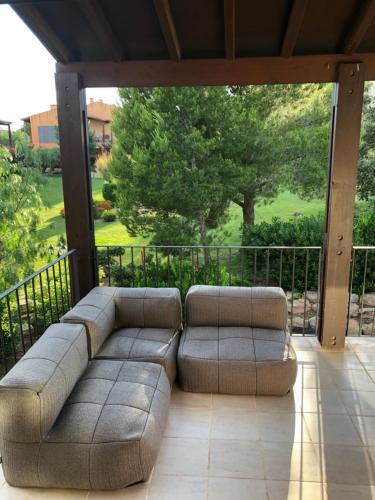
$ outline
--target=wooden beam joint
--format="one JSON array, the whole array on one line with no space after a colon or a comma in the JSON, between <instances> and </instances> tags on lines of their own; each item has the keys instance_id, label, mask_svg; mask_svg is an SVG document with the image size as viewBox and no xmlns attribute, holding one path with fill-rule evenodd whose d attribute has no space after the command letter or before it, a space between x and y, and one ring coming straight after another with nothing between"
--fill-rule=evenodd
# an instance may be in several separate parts
<instances>
[{"instance_id":1,"label":"wooden beam joint","mask_svg":"<svg viewBox=\"0 0 375 500\"><path fill-rule=\"evenodd\" d=\"M290 15L288 21L287 26L283 40L281 52L281 57L288 57L292 56L296 45L302 24L307 6L309 0L294 0Z\"/></svg>"},{"instance_id":2,"label":"wooden beam joint","mask_svg":"<svg viewBox=\"0 0 375 500\"><path fill-rule=\"evenodd\" d=\"M172 14L169 2L169 0L154 0L154 4L159 21L159 22L165 41L170 57L173 61L178 62L181 60L181 50Z\"/></svg>"}]
</instances>

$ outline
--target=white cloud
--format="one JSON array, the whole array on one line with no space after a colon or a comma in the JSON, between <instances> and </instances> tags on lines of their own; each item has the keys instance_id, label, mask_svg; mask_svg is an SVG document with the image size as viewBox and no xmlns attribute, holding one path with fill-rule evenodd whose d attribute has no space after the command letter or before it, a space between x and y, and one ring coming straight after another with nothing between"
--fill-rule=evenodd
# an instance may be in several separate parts
<instances>
[{"instance_id":1,"label":"white cloud","mask_svg":"<svg viewBox=\"0 0 375 500\"><path fill-rule=\"evenodd\" d=\"M7 5L0 5L0 61L1 66L0 83L0 119L12 121L14 130L21 125L21 118L49 109L50 105L56 103L55 82L54 83L55 63L53 58L40 42L11 8ZM117 100L117 89L87 89L87 98L102 99L106 102L114 104Z\"/></svg>"}]
</instances>

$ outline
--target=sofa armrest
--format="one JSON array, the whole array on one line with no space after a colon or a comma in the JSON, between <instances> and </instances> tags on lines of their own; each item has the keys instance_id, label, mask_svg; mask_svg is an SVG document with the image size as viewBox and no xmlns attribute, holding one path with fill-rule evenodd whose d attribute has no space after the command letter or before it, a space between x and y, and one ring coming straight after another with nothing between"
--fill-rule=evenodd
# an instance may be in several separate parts
<instances>
[{"instance_id":1,"label":"sofa armrest","mask_svg":"<svg viewBox=\"0 0 375 500\"><path fill-rule=\"evenodd\" d=\"M61 321L65 323L79 323L85 325L88 336L88 341L89 357L93 358L97 353L106 339L112 332L115 326L115 309L114 296L117 290L115 287L97 287L92 290L69 311L63 317Z\"/></svg>"},{"instance_id":2,"label":"sofa armrest","mask_svg":"<svg viewBox=\"0 0 375 500\"><path fill-rule=\"evenodd\" d=\"M0 382L0 432L1 440L23 443L32 443L39 442L48 432L54 423L72 390L86 368L88 363L86 329L81 325L54 324L50 326L42 336L17 363Z\"/></svg>"}]
</instances>

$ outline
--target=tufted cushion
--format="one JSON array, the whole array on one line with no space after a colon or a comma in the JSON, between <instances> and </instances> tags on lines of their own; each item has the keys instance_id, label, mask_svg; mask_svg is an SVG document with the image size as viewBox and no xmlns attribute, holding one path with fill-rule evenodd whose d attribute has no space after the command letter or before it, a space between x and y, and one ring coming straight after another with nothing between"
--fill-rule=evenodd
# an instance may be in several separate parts
<instances>
[{"instance_id":1,"label":"tufted cushion","mask_svg":"<svg viewBox=\"0 0 375 500\"><path fill-rule=\"evenodd\" d=\"M287 302L285 294L281 288L271 287L238 287L197 285L190 288L186 297L186 321L189 326L241 326L267 328L271 328L285 330L287 322Z\"/></svg>"},{"instance_id":2,"label":"tufted cushion","mask_svg":"<svg viewBox=\"0 0 375 500\"><path fill-rule=\"evenodd\" d=\"M178 330L181 326L181 302L179 289L173 288L117 288L114 297L116 308L116 326L121 328L130 327L161 328Z\"/></svg>"},{"instance_id":3,"label":"tufted cushion","mask_svg":"<svg viewBox=\"0 0 375 500\"><path fill-rule=\"evenodd\" d=\"M177 351L179 340L179 332L173 329L151 328L120 328L111 335L105 342L96 357L100 359L124 359L153 362L164 366L171 386L176 378L176 365Z\"/></svg>"},{"instance_id":4,"label":"tufted cushion","mask_svg":"<svg viewBox=\"0 0 375 500\"><path fill-rule=\"evenodd\" d=\"M123 361L93 360L71 394L54 425L40 443L30 444L7 443L5 447L4 466L6 477L11 484L33 486L90 489L118 489L148 478L157 456L167 416L170 396L170 387L164 370L160 365L149 363Z\"/></svg>"},{"instance_id":5,"label":"tufted cushion","mask_svg":"<svg viewBox=\"0 0 375 500\"><path fill-rule=\"evenodd\" d=\"M84 324L87 330L89 352L90 358L94 356L100 348L104 341L113 330L115 323L115 310L114 295L117 289L113 287L97 287L92 290L69 311L63 316L62 321L66 323L79 323Z\"/></svg>"},{"instance_id":6,"label":"tufted cushion","mask_svg":"<svg viewBox=\"0 0 375 500\"><path fill-rule=\"evenodd\" d=\"M179 382L185 391L235 394L282 395L287 393L293 385L296 377L296 360L294 351L290 343L289 333L279 330L245 327L229 327L207 326L192 327L188 326L183 333L178 354L178 364Z\"/></svg>"}]
</instances>

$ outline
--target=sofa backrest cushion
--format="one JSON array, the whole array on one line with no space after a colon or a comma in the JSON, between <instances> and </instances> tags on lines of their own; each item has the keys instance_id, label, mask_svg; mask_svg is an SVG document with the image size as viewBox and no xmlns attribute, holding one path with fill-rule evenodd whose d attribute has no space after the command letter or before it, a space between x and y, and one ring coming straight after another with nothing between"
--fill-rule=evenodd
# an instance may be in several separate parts
<instances>
[{"instance_id":1,"label":"sofa backrest cushion","mask_svg":"<svg viewBox=\"0 0 375 500\"><path fill-rule=\"evenodd\" d=\"M120 328L133 327L180 329L181 326L182 316L182 311L180 293L177 288L118 288L114 297L116 308L116 327Z\"/></svg>"},{"instance_id":2,"label":"sofa backrest cushion","mask_svg":"<svg viewBox=\"0 0 375 500\"><path fill-rule=\"evenodd\" d=\"M271 287L241 287L196 285L190 288L186 297L186 321L188 326L243 326L286 330L287 325L287 302L285 294L281 288Z\"/></svg>"},{"instance_id":3,"label":"sofa backrest cushion","mask_svg":"<svg viewBox=\"0 0 375 500\"><path fill-rule=\"evenodd\" d=\"M114 296L118 289L115 287L97 287L93 289L70 310L63 316L62 321L72 323L82 323L86 327L89 339L89 354L90 358L95 356L108 336L111 334L115 326L115 307Z\"/></svg>"},{"instance_id":4,"label":"sofa backrest cushion","mask_svg":"<svg viewBox=\"0 0 375 500\"><path fill-rule=\"evenodd\" d=\"M55 324L50 326L42 336L27 352L0 382L0 434L1 440L26 443L39 442L50 430L72 390L88 365L87 342L87 336L83 325Z\"/></svg>"}]
</instances>

